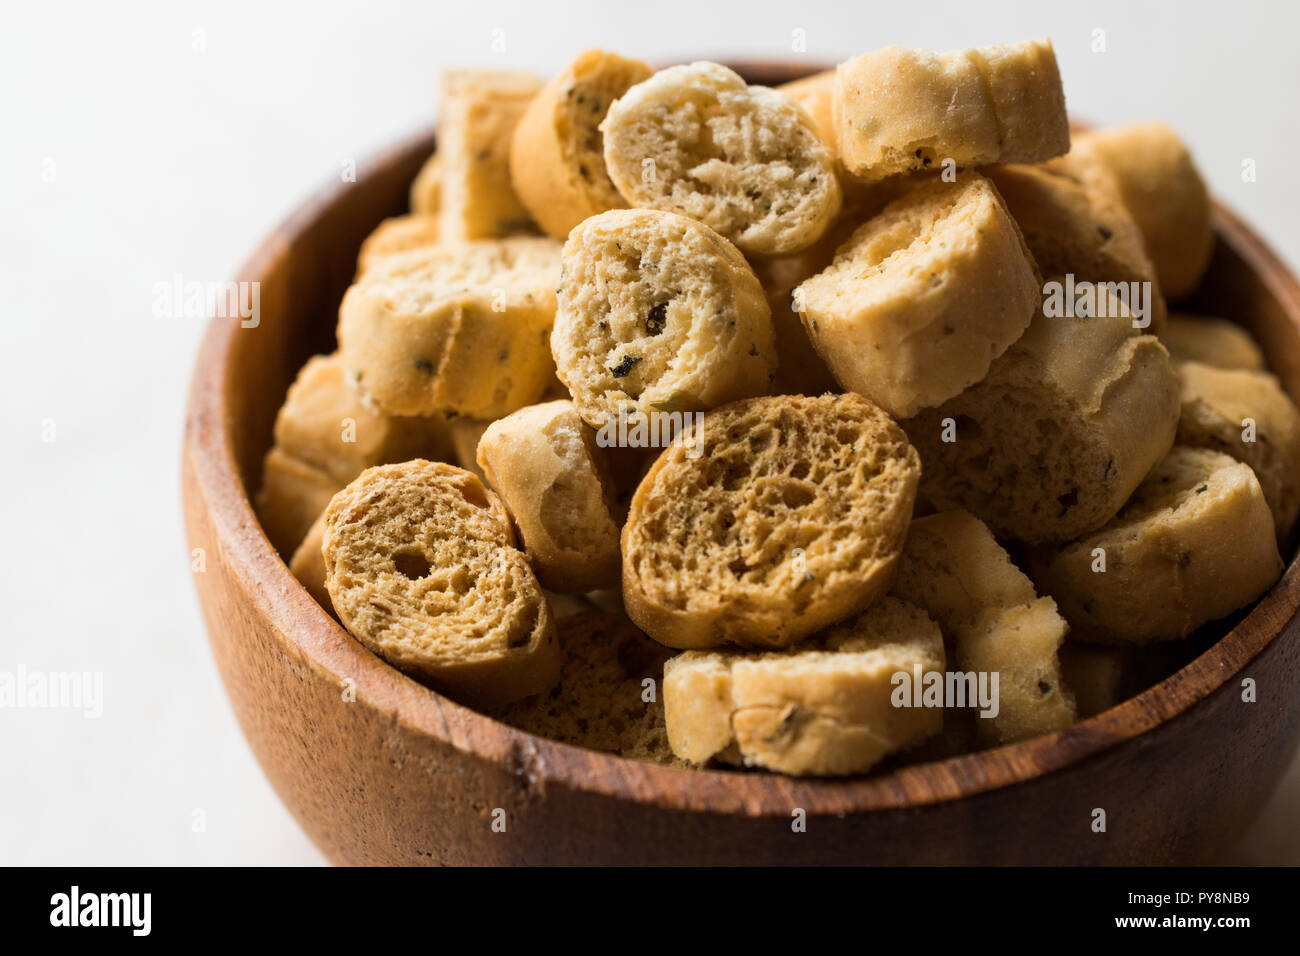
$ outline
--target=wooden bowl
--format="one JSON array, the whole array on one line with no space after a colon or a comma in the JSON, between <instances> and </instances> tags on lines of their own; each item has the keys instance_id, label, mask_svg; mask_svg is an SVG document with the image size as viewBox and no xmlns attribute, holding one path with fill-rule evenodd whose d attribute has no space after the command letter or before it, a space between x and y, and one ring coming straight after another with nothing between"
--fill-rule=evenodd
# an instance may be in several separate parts
<instances>
[{"instance_id":1,"label":"wooden bowl","mask_svg":"<svg viewBox=\"0 0 1300 956\"><path fill-rule=\"evenodd\" d=\"M250 506L278 407L297 369L312 353L331 350L337 305L352 277L359 243L382 218L405 211L408 185L435 143L431 132L405 141L370 164L353 183L324 189L265 241L237 277L261 285L261 324L243 329L237 319L214 318L197 360L187 419L182 475L190 547L203 549L207 568L195 576L213 650L237 718L273 786L308 834L332 862L352 864L609 863L1133 864L1212 861L1243 831L1275 786L1300 737L1299 571L1293 562L1276 586L1228 634L1168 679L1100 716L1023 743L859 779L820 781L753 773L684 770L631 761L538 738L478 714L401 675L361 646L308 596L270 546ZM1300 397L1300 286L1267 245L1233 214L1216 206L1217 247L1203 291L1187 307L1240 320L1259 338L1289 393ZM737 64L752 82L775 84L810 72L807 65ZM1258 684L1258 703L1243 703L1240 683L1248 676ZM1095 808L1105 810L1106 832L1093 830ZM791 826L802 810L804 832Z\"/></svg>"}]
</instances>

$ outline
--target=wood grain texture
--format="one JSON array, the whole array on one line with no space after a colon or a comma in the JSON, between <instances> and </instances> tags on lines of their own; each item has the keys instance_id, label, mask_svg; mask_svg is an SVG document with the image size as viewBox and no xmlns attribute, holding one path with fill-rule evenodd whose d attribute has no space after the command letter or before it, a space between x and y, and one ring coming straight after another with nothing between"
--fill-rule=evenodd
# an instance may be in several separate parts
<instances>
[{"instance_id":1,"label":"wood grain texture","mask_svg":"<svg viewBox=\"0 0 1300 956\"><path fill-rule=\"evenodd\" d=\"M277 793L329 860L346 864L631 863L1119 864L1210 862L1235 839L1269 796L1300 740L1300 569L1292 562L1280 582L1226 636L1169 678L1120 706L1067 730L1007 747L854 780L814 781L723 771L691 771L632 762L540 739L479 715L410 680L369 653L312 601L271 548L253 513L247 491L256 488L275 413L294 374L309 355L331 348L337 303L351 278L359 243L381 218L405 211L407 185L434 145L431 133L404 142L361 171L355 184L334 184L294 215L263 244L236 278L261 283L261 324L244 330L236 319L213 319L197 361L189 404L182 475L190 547L205 549L206 570L194 576L216 660L240 725ZM1290 394L1300 396L1300 286L1263 242L1230 212L1217 208L1218 246L1205 287L1188 306L1237 319L1259 336ZM772 85L810 72L809 65L735 64L750 80ZM1242 703L1239 684L1245 676L1257 680L1258 703ZM1106 809L1107 832L1091 832L1093 808ZM806 833L791 832L796 809L807 815ZM506 832L491 829L495 809L505 810Z\"/></svg>"}]
</instances>

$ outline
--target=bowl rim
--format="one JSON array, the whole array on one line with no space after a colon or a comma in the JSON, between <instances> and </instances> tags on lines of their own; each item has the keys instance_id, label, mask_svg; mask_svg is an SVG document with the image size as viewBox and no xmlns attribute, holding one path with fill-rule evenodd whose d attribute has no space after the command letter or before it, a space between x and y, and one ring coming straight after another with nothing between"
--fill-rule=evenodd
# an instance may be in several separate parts
<instances>
[{"instance_id":1,"label":"bowl rim","mask_svg":"<svg viewBox=\"0 0 1300 956\"><path fill-rule=\"evenodd\" d=\"M825 779L659 765L577 747L527 733L457 703L397 671L358 642L314 601L274 550L257 519L236 462L226 399L239 323L213 317L198 349L191 384L183 448L199 498L229 571L258 616L278 634L280 650L340 685L352 680L357 700L408 730L434 738L467 755L499 765L541 787L557 787L684 812L787 818L794 807L812 816L914 809L1012 787L1081 764L1176 719L1222 688L1285 631L1300 606L1300 556L1291 559L1282 576L1237 625L1205 651L1164 680L1111 709L1064 729L1017 743L860 777ZM1236 215L1215 200L1212 221L1218 240L1230 246L1282 307L1292 325L1300 329L1300 283L1273 250ZM354 185L334 180L298 206L256 249L236 273L236 281L259 281L292 244ZM432 129L406 137L358 165L357 182L434 145Z\"/></svg>"}]
</instances>

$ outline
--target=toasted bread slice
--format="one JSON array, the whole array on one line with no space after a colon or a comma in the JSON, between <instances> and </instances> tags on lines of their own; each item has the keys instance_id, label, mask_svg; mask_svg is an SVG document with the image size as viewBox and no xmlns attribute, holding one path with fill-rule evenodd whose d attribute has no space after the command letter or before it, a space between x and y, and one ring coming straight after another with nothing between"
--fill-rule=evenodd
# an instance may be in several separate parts
<instances>
[{"instance_id":1,"label":"toasted bread slice","mask_svg":"<svg viewBox=\"0 0 1300 956\"><path fill-rule=\"evenodd\" d=\"M505 506L473 474L450 465L417 460L368 469L334 498L325 513L322 545L327 591L340 620L359 641L399 669L464 702L477 706L495 706L551 689L560 673L560 652L549 607L525 556L516 549Z\"/></svg>"},{"instance_id":2,"label":"toasted bread slice","mask_svg":"<svg viewBox=\"0 0 1300 956\"><path fill-rule=\"evenodd\" d=\"M281 556L287 558L295 552L316 519L343 485L328 473L289 454L274 445L264 458L261 484L255 500L255 508L259 521L272 545Z\"/></svg>"},{"instance_id":3,"label":"toasted bread slice","mask_svg":"<svg viewBox=\"0 0 1300 956\"><path fill-rule=\"evenodd\" d=\"M795 299L812 341L842 386L871 398L896 417L907 417L951 398L986 374L991 363L1027 329L1041 298L1041 280L1018 229L990 181L972 172L953 184L935 180L907 192L861 226L837 252L831 266L799 285Z\"/></svg>"},{"instance_id":4,"label":"toasted bread slice","mask_svg":"<svg viewBox=\"0 0 1300 956\"><path fill-rule=\"evenodd\" d=\"M669 744L678 756L697 765L715 759L799 775L841 775L865 772L888 754L905 748L941 731L943 708L896 706L896 674L919 680L925 674L944 671L944 643L938 627L923 611L897 598L885 597L851 621L838 625L810 647L774 652L686 651L664 665L664 700Z\"/></svg>"},{"instance_id":5,"label":"toasted bread slice","mask_svg":"<svg viewBox=\"0 0 1300 956\"><path fill-rule=\"evenodd\" d=\"M586 220L572 232L563 251L563 275L551 344L560 380L567 386L583 419L598 428L620 418L700 411L743 397L768 392L777 362L770 312L763 290L749 265L734 246L704 224L673 213L644 209L612 210Z\"/></svg>"},{"instance_id":6,"label":"toasted bread slice","mask_svg":"<svg viewBox=\"0 0 1300 956\"><path fill-rule=\"evenodd\" d=\"M349 384L340 355L315 356L306 363L291 386L276 419L274 430L276 445L286 453L326 472L342 487L370 466L419 458L444 461L452 453L447 425L442 416L391 416L369 408Z\"/></svg>"},{"instance_id":7,"label":"toasted bread slice","mask_svg":"<svg viewBox=\"0 0 1300 956\"><path fill-rule=\"evenodd\" d=\"M905 424L926 465L922 493L937 509L967 508L999 534L1027 542L1066 541L1099 527L1116 514L1138 484L1172 446L1178 420L1178 385L1166 351L1155 336L1140 334L1122 303L1097 288L1098 298L1090 316L1055 314L1051 296L1024 336L992 365L986 378L939 407L926 410Z\"/></svg>"},{"instance_id":8,"label":"toasted bread slice","mask_svg":"<svg viewBox=\"0 0 1300 956\"><path fill-rule=\"evenodd\" d=\"M542 89L539 77L516 71L453 70L443 73L441 111L438 132L438 167L441 180L438 198L438 212L441 236L449 241L507 237L531 229L531 217L514 190L509 167L510 142L515 129L531 100Z\"/></svg>"},{"instance_id":9,"label":"toasted bread slice","mask_svg":"<svg viewBox=\"0 0 1300 956\"><path fill-rule=\"evenodd\" d=\"M900 428L874 404L855 394L815 397L784 396L744 400L708 413L659 456L636 491L622 535L623 594L629 617L654 638L672 647L700 648L729 644L783 648L863 609L888 590L912 510L921 463Z\"/></svg>"},{"instance_id":10,"label":"toasted bread slice","mask_svg":"<svg viewBox=\"0 0 1300 956\"><path fill-rule=\"evenodd\" d=\"M1120 513L1103 528L1061 547L1034 552L1030 562L1036 583L1058 601L1076 639L1103 644L1142 644L1185 637L1207 621L1215 620L1260 597L1282 573L1271 514L1256 476L1247 466L1217 451L1176 446L1136 491Z\"/></svg>"},{"instance_id":11,"label":"toasted bread slice","mask_svg":"<svg viewBox=\"0 0 1300 956\"><path fill-rule=\"evenodd\" d=\"M548 341L555 314L555 288L559 273L559 245L550 239L517 237L506 239L444 244L385 257L360 276L343 297L338 326L339 348L349 377L359 391L382 410L395 415L433 415L446 412L493 419L537 400L555 376Z\"/></svg>"},{"instance_id":12,"label":"toasted bread slice","mask_svg":"<svg viewBox=\"0 0 1300 956\"><path fill-rule=\"evenodd\" d=\"M603 449L597 448L595 431L580 418L570 401L559 400L523 408L488 425L477 445L477 459L492 486L500 494L522 537L522 545L544 587L560 592L579 593L617 586L620 570L618 507Z\"/></svg>"},{"instance_id":13,"label":"toasted bread slice","mask_svg":"<svg viewBox=\"0 0 1300 956\"><path fill-rule=\"evenodd\" d=\"M1194 361L1219 368L1261 371L1267 369L1263 354L1252 334L1238 324L1223 319L1177 312L1170 314L1165 330L1160 335L1174 362Z\"/></svg>"},{"instance_id":14,"label":"toasted bread slice","mask_svg":"<svg viewBox=\"0 0 1300 956\"><path fill-rule=\"evenodd\" d=\"M1088 132L1079 136L1063 165L1077 167L1101 164L1117 181L1122 199L1138 225L1165 296L1173 302L1195 291L1208 266L1214 245L1209 191L1185 143L1166 124L1154 122Z\"/></svg>"},{"instance_id":15,"label":"toasted bread slice","mask_svg":"<svg viewBox=\"0 0 1300 956\"><path fill-rule=\"evenodd\" d=\"M1300 412L1273 375L1264 371L1219 368L1190 361L1177 364L1177 372L1181 387L1181 411L1176 440L1178 444L1223 452L1250 466L1256 476L1275 519L1279 539L1287 539L1300 516Z\"/></svg>"},{"instance_id":16,"label":"toasted bread slice","mask_svg":"<svg viewBox=\"0 0 1300 956\"><path fill-rule=\"evenodd\" d=\"M631 205L680 213L705 223L748 254L777 255L805 249L821 236L840 208L842 196L831 153L820 138L813 118L794 100L769 88L748 86L738 74L715 63L699 62L671 67L632 87L611 106L603 124L605 161L611 179Z\"/></svg>"},{"instance_id":17,"label":"toasted bread slice","mask_svg":"<svg viewBox=\"0 0 1300 956\"><path fill-rule=\"evenodd\" d=\"M892 46L858 56L839 65L833 95L833 118L841 163L862 180L877 181L896 174L943 167L948 161L960 168L996 163L1033 163L1066 153L1070 140L1059 70L1050 41L1041 40L941 53Z\"/></svg>"},{"instance_id":18,"label":"toasted bread slice","mask_svg":"<svg viewBox=\"0 0 1300 956\"><path fill-rule=\"evenodd\" d=\"M322 548L325 526L325 516L323 511L294 552L289 563L290 571L322 608L333 616L333 609L325 583L326 573Z\"/></svg>"},{"instance_id":19,"label":"toasted bread slice","mask_svg":"<svg viewBox=\"0 0 1300 956\"><path fill-rule=\"evenodd\" d=\"M998 678L997 713L975 719L977 737L987 744L1008 743L1064 728L1075 720L1075 702L1062 680L1058 652L1068 628L1051 598L1039 598L1031 581L1013 563L985 525L966 511L954 510L913 520L899 567L895 593L925 609L936 620L953 647L959 671L984 676L989 688L994 674Z\"/></svg>"},{"instance_id":20,"label":"toasted bread slice","mask_svg":"<svg viewBox=\"0 0 1300 956\"><path fill-rule=\"evenodd\" d=\"M440 155L435 152L424 163L412 183L409 192L409 202L412 215L429 216L437 219L441 208L442 182L442 164Z\"/></svg>"},{"instance_id":21,"label":"toasted bread slice","mask_svg":"<svg viewBox=\"0 0 1300 956\"><path fill-rule=\"evenodd\" d=\"M653 71L645 63L600 50L586 50L558 74L532 100L512 136L509 168L516 192L537 223L551 236L563 240L582 220L609 209L627 206L605 169L603 136L599 128L612 102L636 84L650 77Z\"/></svg>"},{"instance_id":22,"label":"toasted bread slice","mask_svg":"<svg viewBox=\"0 0 1300 956\"><path fill-rule=\"evenodd\" d=\"M1042 275L1073 275L1078 280L1100 283L1144 284L1146 291L1141 297L1147 314L1134 317L1146 323L1140 326L1145 331L1161 334L1166 326L1167 310L1154 267L1145 251L1140 230L1122 202L1115 181L1104 178L1077 179L1042 166L1008 165L984 170L996 186L1017 224Z\"/></svg>"},{"instance_id":23,"label":"toasted bread slice","mask_svg":"<svg viewBox=\"0 0 1300 956\"><path fill-rule=\"evenodd\" d=\"M440 237L439 219L434 215L413 214L385 219L367 238L363 243L358 256L358 274L363 273L376 262L391 255L429 247L438 244Z\"/></svg>"},{"instance_id":24,"label":"toasted bread slice","mask_svg":"<svg viewBox=\"0 0 1300 956\"><path fill-rule=\"evenodd\" d=\"M664 764L682 764L669 748L665 726L662 683L664 663L671 653L641 633L622 616L595 609L560 620L557 627L565 660L559 681L551 691L516 702L492 713L495 718L525 731L576 746Z\"/></svg>"}]
</instances>

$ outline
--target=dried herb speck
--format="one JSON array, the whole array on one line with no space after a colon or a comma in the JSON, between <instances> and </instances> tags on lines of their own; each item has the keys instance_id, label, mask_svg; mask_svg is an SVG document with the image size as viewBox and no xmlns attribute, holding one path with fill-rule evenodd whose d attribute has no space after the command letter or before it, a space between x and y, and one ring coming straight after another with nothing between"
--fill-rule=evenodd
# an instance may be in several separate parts
<instances>
[{"instance_id":1,"label":"dried herb speck","mask_svg":"<svg viewBox=\"0 0 1300 956\"><path fill-rule=\"evenodd\" d=\"M630 373L634 367L642 361L642 356L627 355L614 367L609 368L611 375L616 378L620 378L624 377Z\"/></svg>"},{"instance_id":2,"label":"dried herb speck","mask_svg":"<svg viewBox=\"0 0 1300 956\"><path fill-rule=\"evenodd\" d=\"M666 316L667 302L658 302L651 308L645 320L646 331L649 335L658 336L663 332L666 326Z\"/></svg>"}]
</instances>

